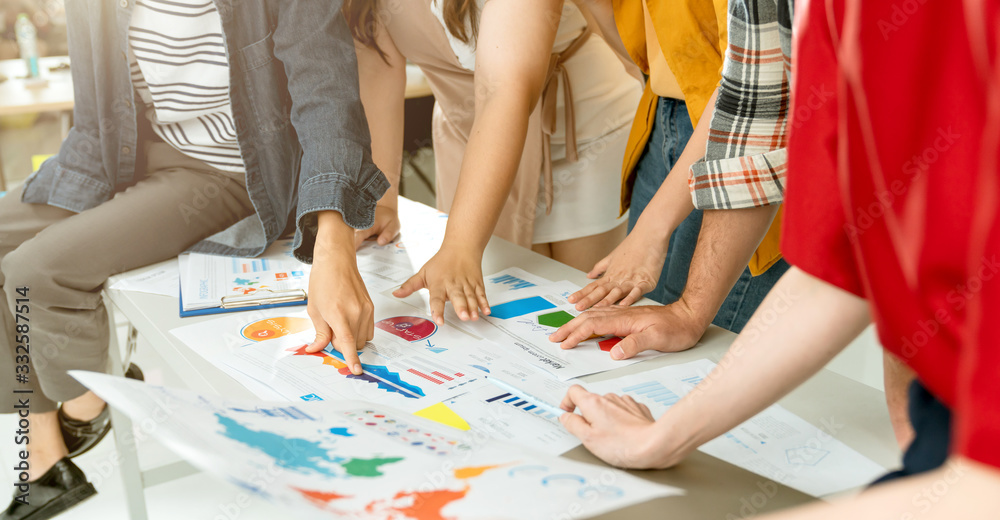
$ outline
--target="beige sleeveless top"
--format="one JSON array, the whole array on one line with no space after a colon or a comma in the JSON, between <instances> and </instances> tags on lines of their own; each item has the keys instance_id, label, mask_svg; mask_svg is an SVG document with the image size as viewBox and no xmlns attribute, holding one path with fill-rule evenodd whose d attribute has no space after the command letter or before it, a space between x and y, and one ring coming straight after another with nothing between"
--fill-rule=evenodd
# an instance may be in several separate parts
<instances>
[{"instance_id":1,"label":"beige sleeveless top","mask_svg":"<svg viewBox=\"0 0 1000 520\"><path fill-rule=\"evenodd\" d=\"M591 39L584 18L568 1L556 40L543 97L530 116L526 140L515 182L501 214L494 234L525 247L532 245L536 207L540 198L551 207L552 195L550 144L565 145L567 159L576 160L576 141L597 139L608 131L606 103L574 103L571 81L563 64L574 56ZM454 201L464 152L473 125L475 113L474 80L474 47L453 42L439 17L435 14L432 2L442 0L397 0L382 6L381 20L388 20L384 27L401 53L424 72L436 100L432 131L436 165L437 205L439 210L449 212ZM623 113L631 117L635 104L626 99ZM601 75L602 70L594 70L592 74Z\"/></svg>"}]
</instances>

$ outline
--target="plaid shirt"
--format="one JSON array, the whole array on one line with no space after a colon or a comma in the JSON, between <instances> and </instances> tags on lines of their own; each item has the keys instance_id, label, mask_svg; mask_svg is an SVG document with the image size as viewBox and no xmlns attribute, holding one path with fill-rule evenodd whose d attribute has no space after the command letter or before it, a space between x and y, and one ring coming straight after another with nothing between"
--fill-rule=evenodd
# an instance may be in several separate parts
<instances>
[{"instance_id":1,"label":"plaid shirt","mask_svg":"<svg viewBox=\"0 0 1000 520\"><path fill-rule=\"evenodd\" d=\"M734 209L755 207L783 202L787 158L786 147L791 67L791 30L792 0L729 0L728 44L718 96L708 138L705 158L693 165L689 182L695 207L699 209Z\"/></svg>"}]
</instances>

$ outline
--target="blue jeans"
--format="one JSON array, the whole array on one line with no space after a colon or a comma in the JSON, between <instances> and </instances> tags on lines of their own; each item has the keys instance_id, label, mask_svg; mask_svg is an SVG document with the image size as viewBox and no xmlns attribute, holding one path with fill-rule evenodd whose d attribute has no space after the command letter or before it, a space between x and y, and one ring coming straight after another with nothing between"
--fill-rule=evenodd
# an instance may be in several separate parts
<instances>
[{"instance_id":1,"label":"blue jeans","mask_svg":"<svg viewBox=\"0 0 1000 520\"><path fill-rule=\"evenodd\" d=\"M668 98L659 98L651 135L636 169L636 179L632 194L628 228L630 232L640 215L664 181L684 149L693 132L693 126L684 101ZM663 304L669 304L679 299L684 289L702 221L702 211L694 210L675 230L669 241L667 258L656 287L645 296ZM748 268L744 269L713 321L714 325L739 333L769 291L790 265L782 259L760 276L752 276ZM677 172L684 175L688 172Z\"/></svg>"}]
</instances>

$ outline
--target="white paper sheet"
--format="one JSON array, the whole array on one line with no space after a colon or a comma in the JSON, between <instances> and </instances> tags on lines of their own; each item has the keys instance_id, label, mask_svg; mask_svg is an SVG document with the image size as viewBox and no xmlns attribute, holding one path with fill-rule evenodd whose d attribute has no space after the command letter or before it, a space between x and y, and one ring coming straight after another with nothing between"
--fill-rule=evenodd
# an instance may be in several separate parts
<instances>
[{"instance_id":1,"label":"white paper sheet","mask_svg":"<svg viewBox=\"0 0 1000 520\"><path fill-rule=\"evenodd\" d=\"M491 385L477 388L470 392L446 401L445 405L467 423L471 430L486 437L507 442L529 449L553 455L559 455L581 444L579 440L565 429L555 415L540 407L533 405L518 395Z\"/></svg>"},{"instance_id":2,"label":"white paper sheet","mask_svg":"<svg viewBox=\"0 0 1000 520\"><path fill-rule=\"evenodd\" d=\"M567 321L580 313L565 298L580 288L570 282L564 281L503 292L491 300L491 315L476 321L452 321L458 326L473 334L510 348L515 354L562 380L619 368L660 355L660 353L649 351L627 360L613 360L608 351L618 339L609 336L583 341L574 349L562 350L557 343L550 342L548 337Z\"/></svg>"},{"instance_id":3,"label":"white paper sheet","mask_svg":"<svg viewBox=\"0 0 1000 520\"><path fill-rule=\"evenodd\" d=\"M242 258L193 253L185 253L179 257L183 306L185 311L220 307L223 297L265 297L295 291L306 291L308 287L308 278L311 267L295 259L292 253L292 238L275 241L261 256L254 258Z\"/></svg>"},{"instance_id":4,"label":"white paper sheet","mask_svg":"<svg viewBox=\"0 0 1000 520\"><path fill-rule=\"evenodd\" d=\"M813 496L820 497L866 485L885 473L885 469L835 438L836 432L823 431L779 405L772 406L725 434L703 445L700 451ZM649 407L654 417L658 417L690 391L716 367L715 363L706 359L688 363L665 367L642 373L584 385L589 391L602 394L611 393L626 394Z\"/></svg>"},{"instance_id":5,"label":"white paper sheet","mask_svg":"<svg viewBox=\"0 0 1000 520\"><path fill-rule=\"evenodd\" d=\"M483 377L485 373L462 363L458 352L481 341L457 329L438 326L405 303L386 299L376 294L371 296L378 310L374 339L359 353L364 372L360 377L351 374L340 353L329 346L325 351L309 354L303 348L315 338L312 324L304 312L264 318L255 317L249 322L239 316L228 316L171 331L189 346L238 380L243 380L248 376L289 400L363 399L389 405L412 412L467 391L463 386Z\"/></svg>"},{"instance_id":6,"label":"white paper sheet","mask_svg":"<svg viewBox=\"0 0 1000 520\"><path fill-rule=\"evenodd\" d=\"M531 389L546 388L556 395L556 405L565 391L566 385L521 359L513 358L500 346L492 342L484 341L459 349L453 349L440 355L454 365L467 366L485 374L489 385L481 385L472 389L467 393L445 402L446 412L454 413L464 421L469 429L488 437L517 444L526 448L552 454L560 454L580 444L578 440L566 431L558 420L559 411L529 402L523 394L508 384L505 388L496 386L499 379ZM434 414L421 415L453 426L449 420L441 420Z\"/></svg>"},{"instance_id":7,"label":"white paper sheet","mask_svg":"<svg viewBox=\"0 0 1000 520\"><path fill-rule=\"evenodd\" d=\"M549 519L571 514L575 518L584 518L658 497L682 494L680 489L654 484L610 468L594 466L531 452L509 445L458 435L433 423L367 402L309 402L296 404L230 400L159 387L99 374L72 372L75 377L138 424L154 425L147 431L193 465L248 491L289 507L289 517L306 518L348 517L381 519L486 518Z\"/></svg>"},{"instance_id":8,"label":"white paper sheet","mask_svg":"<svg viewBox=\"0 0 1000 520\"><path fill-rule=\"evenodd\" d=\"M135 274L117 275L108 280L108 287L114 290L142 292L146 293L177 297L179 292L179 272L176 259L162 266Z\"/></svg>"}]
</instances>

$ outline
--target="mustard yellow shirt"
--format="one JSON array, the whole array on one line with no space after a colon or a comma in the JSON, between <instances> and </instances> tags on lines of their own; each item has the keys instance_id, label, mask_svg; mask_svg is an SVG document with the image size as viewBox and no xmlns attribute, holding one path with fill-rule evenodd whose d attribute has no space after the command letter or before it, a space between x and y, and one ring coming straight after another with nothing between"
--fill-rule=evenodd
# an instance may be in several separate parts
<instances>
[{"instance_id":1,"label":"mustard yellow shirt","mask_svg":"<svg viewBox=\"0 0 1000 520\"><path fill-rule=\"evenodd\" d=\"M642 2L643 8L646 44L646 52L648 63L648 82L653 93L660 97L664 97L683 100L685 99L684 93L677 81L676 77L670 69L659 42L652 19L645 2Z\"/></svg>"},{"instance_id":2,"label":"mustard yellow shirt","mask_svg":"<svg viewBox=\"0 0 1000 520\"><path fill-rule=\"evenodd\" d=\"M634 179L634 172L651 133L656 109L656 102L659 96L673 97L657 62L660 53L650 52L649 45L658 45L670 74L683 95L693 125L697 125L720 80L727 42L727 0L612 0L616 25L627 52L645 74L650 75L632 126L623 162L621 200L621 213L625 212L629 207ZM762 274L781 257L779 245L781 216L780 212L750 261L749 267L753 275ZM657 70L656 79L651 74L651 61Z\"/></svg>"}]
</instances>

